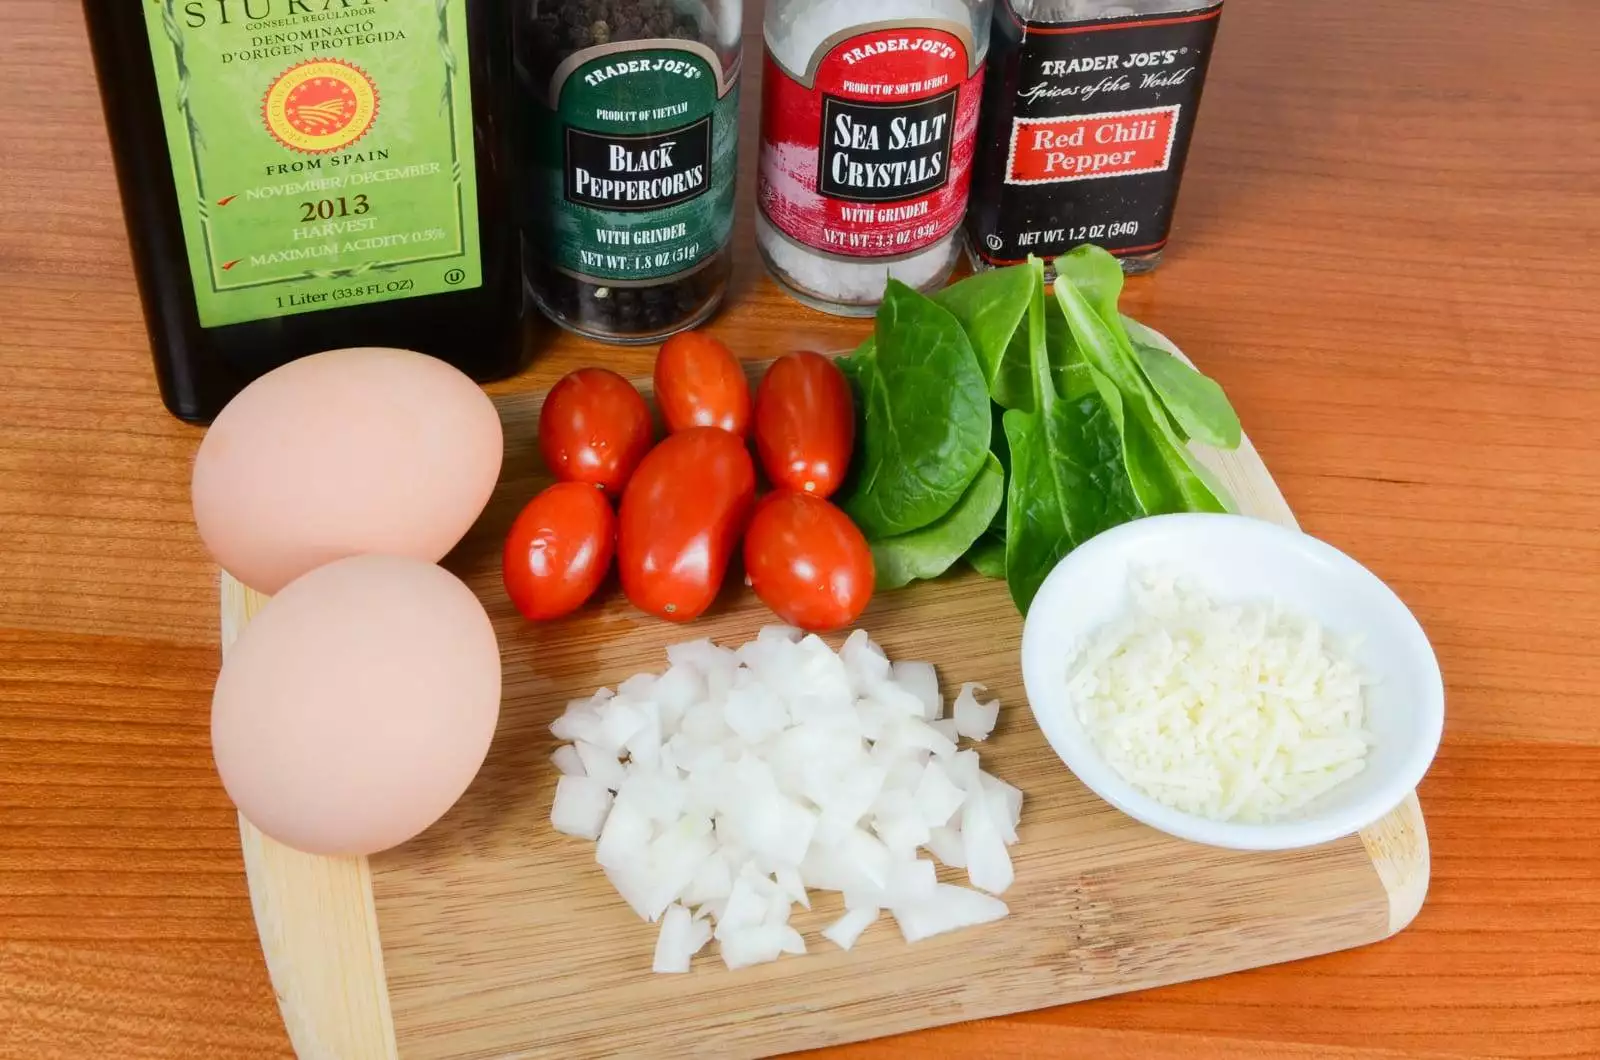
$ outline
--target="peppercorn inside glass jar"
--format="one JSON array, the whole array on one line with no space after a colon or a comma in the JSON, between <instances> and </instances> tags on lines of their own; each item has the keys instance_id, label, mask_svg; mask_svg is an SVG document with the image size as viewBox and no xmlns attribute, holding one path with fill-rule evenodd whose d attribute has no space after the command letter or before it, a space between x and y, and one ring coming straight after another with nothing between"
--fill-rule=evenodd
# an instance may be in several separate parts
<instances>
[{"instance_id":1,"label":"peppercorn inside glass jar","mask_svg":"<svg viewBox=\"0 0 1600 1060\"><path fill-rule=\"evenodd\" d=\"M521 211L525 273L531 298L549 318L571 330L600 340L628 344L654 342L705 321L721 303L730 274L737 154L741 5L658 0L520 0L514 27L518 75L523 171Z\"/></svg>"},{"instance_id":2,"label":"peppercorn inside glass jar","mask_svg":"<svg viewBox=\"0 0 1600 1060\"><path fill-rule=\"evenodd\" d=\"M764 24L765 60L758 192L757 243L770 272L797 300L839 315L872 315L891 277L927 293L944 284L958 260L977 134L992 3L985 0L768 0Z\"/></svg>"}]
</instances>

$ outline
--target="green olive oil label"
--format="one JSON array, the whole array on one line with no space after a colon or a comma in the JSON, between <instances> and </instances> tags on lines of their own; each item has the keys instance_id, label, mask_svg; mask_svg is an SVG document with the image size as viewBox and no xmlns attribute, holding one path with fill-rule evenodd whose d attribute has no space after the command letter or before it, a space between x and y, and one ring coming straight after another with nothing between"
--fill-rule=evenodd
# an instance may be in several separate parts
<instances>
[{"instance_id":1,"label":"green olive oil label","mask_svg":"<svg viewBox=\"0 0 1600 1060\"><path fill-rule=\"evenodd\" d=\"M474 288L483 284L464 0L143 0L200 323L211 327Z\"/></svg>"},{"instance_id":2,"label":"green olive oil label","mask_svg":"<svg viewBox=\"0 0 1600 1060\"><path fill-rule=\"evenodd\" d=\"M725 73L711 48L692 42L660 39L608 45L581 51L563 62L552 79L546 106L539 113L536 141L539 180L532 192L543 203L549 226L542 234L554 264L568 274L598 283L654 283L693 271L725 246L732 234L738 124L738 72Z\"/></svg>"}]
</instances>

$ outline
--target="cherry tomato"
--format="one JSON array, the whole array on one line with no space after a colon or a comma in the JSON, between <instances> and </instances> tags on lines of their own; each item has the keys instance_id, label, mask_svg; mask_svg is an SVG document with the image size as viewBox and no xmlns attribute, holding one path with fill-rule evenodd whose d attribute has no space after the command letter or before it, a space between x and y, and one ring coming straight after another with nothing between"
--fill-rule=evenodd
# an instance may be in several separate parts
<instances>
[{"instance_id":1,"label":"cherry tomato","mask_svg":"<svg viewBox=\"0 0 1600 1060\"><path fill-rule=\"evenodd\" d=\"M605 578L615 552L617 521L610 504L601 491L586 483L568 482L555 484L536 496L516 519L508 535L503 552L503 576L508 595L521 613L530 620L541 621L562 617L576 610L593 595Z\"/></svg>"},{"instance_id":2,"label":"cherry tomato","mask_svg":"<svg viewBox=\"0 0 1600 1060\"><path fill-rule=\"evenodd\" d=\"M754 431L757 451L768 478L776 487L809 493L826 499L838 489L847 473L854 443L855 415L849 383L831 359L812 352L800 352L780 358L769 367L757 391L754 413Z\"/></svg>"},{"instance_id":3,"label":"cherry tomato","mask_svg":"<svg viewBox=\"0 0 1600 1060\"><path fill-rule=\"evenodd\" d=\"M621 503L618 544L618 566L625 594L641 610L673 621L687 622L704 613L716 598L754 501L755 479L754 464L742 439L718 428L699 427L671 435L650 451L628 484Z\"/></svg>"},{"instance_id":4,"label":"cherry tomato","mask_svg":"<svg viewBox=\"0 0 1600 1060\"><path fill-rule=\"evenodd\" d=\"M865 608L873 592L875 580L873 558L864 535L841 510L829 502L806 493L781 489L765 497L756 508L746 535L744 551L745 568L757 596L783 620L803 629L819 632L835 630L853 623Z\"/></svg>"},{"instance_id":5,"label":"cherry tomato","mask_svg":"<svg viewBox=\"0 0 1600 1060\"><path fill-rule=\"evenodd\" d=\"M668 430L674 433L694 427L717 427L744 438L748 434L752 408L749 384L737 359L723 343L702 332L685 332L670 338L659 351L654 373L655 396Z\"/></svg>"},{"instance_id":6,"label":"cherry tomato","mask_svg":"<svg viewBox=\"0 0 1600 1060\"><path fill-rule=\"evenodd\" d=\"M651 416L645 400L627 380L611 370L590 367L578 370L561 379L547 396L540 415L539 446L547 467L559 480L595 484L614 496L620 494L631 474L649 450L653 439Z\"/></svg>"}]
</instances>

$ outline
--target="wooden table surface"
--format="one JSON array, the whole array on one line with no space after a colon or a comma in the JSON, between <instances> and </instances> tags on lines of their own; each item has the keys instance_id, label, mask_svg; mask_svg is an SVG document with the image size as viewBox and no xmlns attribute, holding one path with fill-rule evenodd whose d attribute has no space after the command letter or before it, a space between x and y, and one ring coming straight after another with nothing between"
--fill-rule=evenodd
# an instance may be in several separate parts
<instances>
[{"instance_id":1,"label":"wooden table surface","mask_svg":"<svg viewBox=\"0 0 1600 1060\"><path fill-rule=\"evenodd\" d=\"M1124 1057L1600 1056L1600 400L1600 94L1593 1L1235 0L1226 15L1168 264L1130 289L1131 312L1171 335L1226 387L1305 528L1364 560L1408 601L1434 639L1449 685L1445 745L1420 792L1433 844L1433 888L1411 929L1378 947L1245 974L845 1049L838 1057ZM0 0L0 822L0 1058L263 1058L289 1053L252 924L233 813L209 760L207 704L218 663L217 578L190 525L186 473L200 433L169 418L157 400L80 13L70 0ZM744 224L737 287L714 329L751 358L809 343L850 346L865 328L798 309L762 278ZM514 388L544 387L572 366L598 360L643 374L648 356L555 338Z\"/></svg>"}]
</instances>

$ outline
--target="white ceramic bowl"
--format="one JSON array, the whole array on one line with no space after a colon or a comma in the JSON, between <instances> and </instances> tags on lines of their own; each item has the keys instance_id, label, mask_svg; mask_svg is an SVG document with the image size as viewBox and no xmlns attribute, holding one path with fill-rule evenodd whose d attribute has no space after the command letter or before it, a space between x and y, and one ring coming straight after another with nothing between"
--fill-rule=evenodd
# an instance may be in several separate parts
<instances>
[{"instance_id":1,"label":"white ceramic bowl","mask_svg":"<svg viewBox=\"0 0 1600 1060\"><path fill-rule=\"evenodd\" d=\"M1030 706L1049 743L1078 778L1103 799L1141 822L1180 838L1221 847L1252 850L1292 849L1328 842L1357 831L1386 815L1416 787L1436 754L1442 731L1444 704L1442 677L1430 643L1411 612L1381 580L1342 552L1300 532L1248 517L1192 514L1146 518L1120 526L1083 544L1056 566L1032 604L1024 629L1021 665ZM1353 657L1374 684L1367 689L1368 729L1377 737L1363 772L1331 791L1295 818L1261 824L1219 822L1168 807L1135 788L1105 762L1082 727L1066 689L1066 666L1077 644L1098 627L1124 614L1132 605L1129 581L1132 570L1163 565L1184 573L1218 602L1274 599L1341 636L1362 635Z\"/></svg>"}]
</instances>

